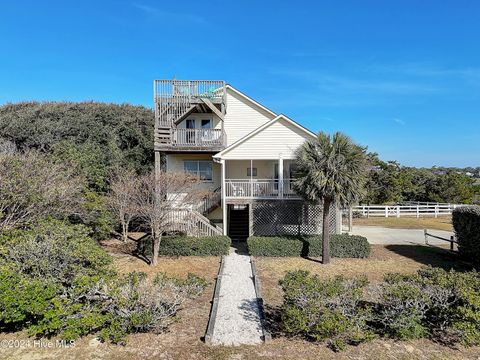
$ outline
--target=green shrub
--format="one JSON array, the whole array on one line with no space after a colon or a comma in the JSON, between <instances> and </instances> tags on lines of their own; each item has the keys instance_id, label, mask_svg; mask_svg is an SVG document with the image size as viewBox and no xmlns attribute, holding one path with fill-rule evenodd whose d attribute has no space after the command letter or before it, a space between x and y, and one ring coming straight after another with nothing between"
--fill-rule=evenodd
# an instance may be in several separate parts
<instances>
[{"instance_id":1,"label":"green shrub","mask_svg":"<svg viewBox=\"0 0 480 360\"><path fill-rule=\"evenodd\" d=\"M145 274L133 273L119 279L110 266L111 258L93 239L88 236L89 229L82 225L70 225L57 220L49 220L41 223L32 230L18 230L6 232L0 235L0 330L5 331L27 330L28 334L36 336L48 336L57 335L64 340L72 340L85 335L100 332L101 338L117 343L125 343L127 334L134 332L154 331L158 332L164 330L174 319L179 308L186 299L198 296L207 285L206 281L190 273L186 279L171 278L162 273L153 280L148 280Z\"/></svg>"},{"instance_id":2,"label":"green shrub","mask_svg":"<svg viewBox=\"0 0 480 360\"><path fill-rule=\"evenodd\" d=\"M111 257L89 236L90 230L82 225L73 225L57 220L49 220L41 222L31 230L16 230L5 232L0 235L0 264L8 264L18 271L31 277L61 283L67 286L71 286L73 281L76 277L85 275L89 276L110 274Z\"/></svg>"},{"instance_id":3,"label":"green shrub","mask_svg":"<svg viewBox=\"0 0 480 360\"><path fill-rule=\"evenodd\" d=\"M280 283L284 292L284 301L281 311L283 325L286 332L293 335L300 335L316 341L328 340L331 347L335 350L342 350L346 344L356 344L367 341L373 338L373 334L368 328L367 323L370 317L370 310L362 304L362 291L367 283L365 279L353 280L347 280L341 277L327 280L311 275L305 271L293 271L287 273Z\"/></svg>"},{"instance_id":4,"label":"green shrub","mask_svg":"<svg viewBox=\"0 0 480 360\"><path fill-rule=\"evenodd\" d=\"M160 244L159 254L166 256L211 256L228 255L231 243L231 239L227 236L198 237L174 236L163 237ZM151 255L151 241L150 237L147 237L137 243L137 252L147 257Z\"/></svg>"},{"instance_id":5,"label":"green shrub","mask_svg":"<svg viewBox=\"0 0 480 360\"><path fill-rule=\"evenodd\" d=\"M386 277L381 289L380 305L376 317L385 333L390 336L401 339L409 339L425 337L430 337L437 341L452 344L459 342L465 345L480 345L480 275L474 271L465 273L434 268L426 268L413 275L407 275L391 274Z\"/></svg>"},{"instance_id":6,"label":"green shrub","mask_svg":"<svg viewBox=\"0 0 480 360\"><path fill-rule=\"evenodd\" d=\"M254 256L262 256L285 257L289 256L320 257L322 252L322 236L310 236L296 237L292 236L280 237L264 237L252 236L247 241L249 253ZM330 236L331 257L337 257L364 258L370 256L370 245L365 237L345 234L335 234Z\"/></svg>"},{"instance_id":7,"label":"green shrub","mask_svg":"<svg viewBox=\"0 0 480 360\"><path fill-rule=\"evenodd\" d=\"M460 207L455 209L452 214L452 222L457 237L459 254L464 258L476 264L480 264L480 206L470 206L468 207Z\"/></svg>"},{"instance_id":8,"label":"green shrub","mask_svg":"<svg viewBox=\"0 0 480 360\"><path fill-rule=\"evenodd\" d=\"M13 269L3 266L0 270L0 329L7 329L14 330L23 328L23 324L30 324L35 322L37 318L42 318L44 314L48 312L51 303L58 293L58 287L55 283L44 281L40 279L29 279Z\"/></svg>"}]
</instances>

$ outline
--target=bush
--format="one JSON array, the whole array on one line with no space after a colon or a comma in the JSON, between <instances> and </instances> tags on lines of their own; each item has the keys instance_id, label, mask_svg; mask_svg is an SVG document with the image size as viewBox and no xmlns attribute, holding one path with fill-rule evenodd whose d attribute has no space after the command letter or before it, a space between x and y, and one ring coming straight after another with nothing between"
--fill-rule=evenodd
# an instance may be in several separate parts
<instances>
[{"instance_id":1,"label":"bush","mask_svg":"<svg viewBox=\"0 0 480 360\"><path fill-rule=\"evenodd\" d=\"M166 329L175 318L176 313L184 301L189 298L198 296L206 287L206 281L192 274L188 274L187 279L183 280L169 277L164 274L158 274L151 282L144 273L133 272L122 278L110 292L113 300L107 307L109 318L109 324L100 332L100 337L104 340L110 339L113 343L125 343L127 333L152 331L158 333Z\"/></svg>"},{"instance_id":2,"label":"bush","mask_svg":"<svg viewBox=\"0 0 480 360\"><path fill-rule=\"evenodd\" d=\"M452 222L457 237L459 254L465 259L477 264L480 264L480 206L470 206L468 207L460 207L455 209L452 214Z\"/></svg>"},{"instance_id":3,"label":"bush","mask_svg":"<svg viewBox=\"0 0 480 360\"><path fill-rule=\"evenodd\" d=\"M321 279L304 271L293 271L287 273L280 283L284 292L284 303L281 310L283 323L285 331L290 334L303 336L316 341L328 340L331 347L335 350L342 350L346 344L357 344L373 338L373 333L368 329L367 322L370 317L370 311L362 301L362 290L367 283L365 279L355 280L347 280L341 277L329 280Z\"/></svg>"},{"instance_id":4,"label":"bush","mask_svg":"<svg viewBox=\"0 0 480 360\"><path fill-rule=\"evenodd\" d=\"M198 237L174 236L162 237L159 253L160 255L169 256L213 256L228 255L231 243L231 239L227 236ZM147 237L138 242L137 249L138 253L148 257L151 256L152 251L151 246L151 237Z\"/></svg>"},{"instance_id":5,"label":"bush","mask_svg":"<svg viewBox=\"0 0 480 360\"><path fill-rule=\"evenodd\" d=\"M33 230L15 230L3 233L0 237L0 263L8 264L21 273L27 274L31 277L61 283L66 286L71 286L75 277L82 276L91 276L106 275L111 273L110 267L111 257L89 236L90 230L82 225L70 225L57 219L40 222Z\"/></svg>"},{"instance_id":6,"label":"bush","mask_svg":"<svg viewBox=\"0 0 480 360\"><path fill-rule=\"evenodd\" d=\"M296 237L292 236L280 237L264 237L252 236L247 241L249 253L254 256L262 256L285 257L289 256L320 257L322 252L322 236L310 236ZM335 234L330 236L331 257L367 258L370 254L370 245L365 237L345 234Z\"/></svg>"},{"instance_id":7,"label":"bush","mask_svg":"<svg viewBox=\"0 0 480 360\"><path fill-rule=\"evenodd\" d=\"M447 272L441 269L427 268L420 270L416 275L407 275L391 274L385 277L385 281L381 286L381 296L377 316L383 333L392 337L402 339L411 339L429 336L435 340L450 344L460 342L465 345L480 345L480 275L475 272L467 272L463 273L454 271Z\"/></svg>"},{"instance_id":8,"label":"bush","mask_svg":"<svg viewBox=\"0 0 480 360\"><path fill-rule=\"evenodd\" d=\"M63 160L74 160L80 171L84 172L87 177L92 190L105 190L105 175L113 166L124 166L132 168L139 172L145 172L152 168L153 162L153 144L154 116L152 110L142 106L134 106L126 104L112 104L93 102L22 102L14 104L7 104L0 106L0 137L15 144L19 150L37 149L46 153L54 153L57 158Z\"/></svg>"},{"instance_id":9,"label":"bush","mask_svg":"<svg viewBox=\"0 0 480 360\"><path fill-rule=\"evenodd\" d=\"M88 234L88 228L81 225L70 225L57 220L49 220L41 223L32 230L14 230L0 234L0 330L10 331L26 329L30 335L41 336L57 335L66 340L72 340L87 334L100 332L103 339L118 343L125 343L127 334L134 332L149 331L161 331L173 320L181 304L188 298L198 296L206 286L206 281L191 274L184 280L161 275L152 281L148 280L145 274L133 273L119 279L111 267L111 258Z\"/></svg>"},{"instance_id":10,"label":"bush","mask_svg":"<svg viewBox=\"0 0 480 360\"><path fill-rule=\"evenodd\" d=\"M75 171L69 163L57 163L37 152L32 151L21 154L0 154L0 230L27 227L48 216L64 218L79 211L83 199L82 192L84 181Z\"/></svg>"}]
</instances>

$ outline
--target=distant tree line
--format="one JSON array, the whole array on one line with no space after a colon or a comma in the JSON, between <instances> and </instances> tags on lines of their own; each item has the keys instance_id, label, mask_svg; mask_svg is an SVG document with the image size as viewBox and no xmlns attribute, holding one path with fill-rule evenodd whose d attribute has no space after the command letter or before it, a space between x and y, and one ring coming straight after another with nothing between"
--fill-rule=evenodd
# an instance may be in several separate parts
<instances>
[{"instance_id":1,"label":"distant tree line","mask_svg":"<svg viewBox=\"0 0 480 360\"><path fill-rule=\"evenodd\" d=\"M475 176L467 175L463 169L431 167L433 168L419 168L402 166L396 161L381 161L376 153L369 153L369 173L366 186L367 194L361 202L367 204L376 204L393 203L405 201L439 202L450 203L472 203L476 201L477 194L480 194L480 187L476 182Z\"/></svg>"}]
</instances>

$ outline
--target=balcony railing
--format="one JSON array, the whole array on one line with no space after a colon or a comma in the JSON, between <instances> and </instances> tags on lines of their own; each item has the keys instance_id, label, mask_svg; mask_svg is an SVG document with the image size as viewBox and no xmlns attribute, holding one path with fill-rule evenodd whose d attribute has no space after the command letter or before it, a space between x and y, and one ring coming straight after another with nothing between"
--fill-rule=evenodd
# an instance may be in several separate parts
<instances>
[{"instance_id":1,"label":"balcony railing","mask_svg":"<svg viewBox=\"0 0 480 360\"><path fill-rule=\"evenodd\" d=\"M226 139L225 132L221 129L178 129L172 129L172 140L170 146L178 148L193 148L200 149L204 148L207 149L212 148L217 149L225 147Z\"/></svg>"},{"instance_id":2,"label":"balcony railing","mask_svg":"<svg viewBox=\"0 0 480 360\"><path fill-rule=\"evenodd\" d=\"M293 191L292 184L293 179L283 179L281 183L279 180L273 179L225 179L226 193L226 197L235 198L261 198L265 199L276 198L293 198L300 197Z\"/></svg>"},{"instance_id":3,"label":"balcony railing","mask_svg":"<svg viewBox=\"0 0 480 360\"><path fill-rule=\"evenodd\" d=\"M212 101L222 101L225 94L225 81L221 80L155 80L154 84L155 100L159 100L165 98L187 98L190 100L193 98L208 98Z\"/></svg>"}]
</instances>

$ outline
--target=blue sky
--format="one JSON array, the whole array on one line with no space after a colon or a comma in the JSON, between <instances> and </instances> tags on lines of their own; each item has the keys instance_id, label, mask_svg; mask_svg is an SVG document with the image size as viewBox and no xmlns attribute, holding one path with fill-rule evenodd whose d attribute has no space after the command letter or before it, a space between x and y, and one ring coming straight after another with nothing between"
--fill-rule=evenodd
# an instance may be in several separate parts
<instances>
[{"instance_id":1,"label":"blue sky","mask_svg":"<svg viewBox=\"0 0 480 360\"><path fill-rule=\"evenodd\" d=\"M94 100L152 106L152 79L159 78L198 79L223 79L278 113L284 113L312 130L343 131L387 160L396 160L408 166L480 166L480 1L417 1L376 1L268 1L160 1L144 0L122 1L27 1L17 0L0 2L0 103L28 100Z\"/></svg>"}]
</instances>

